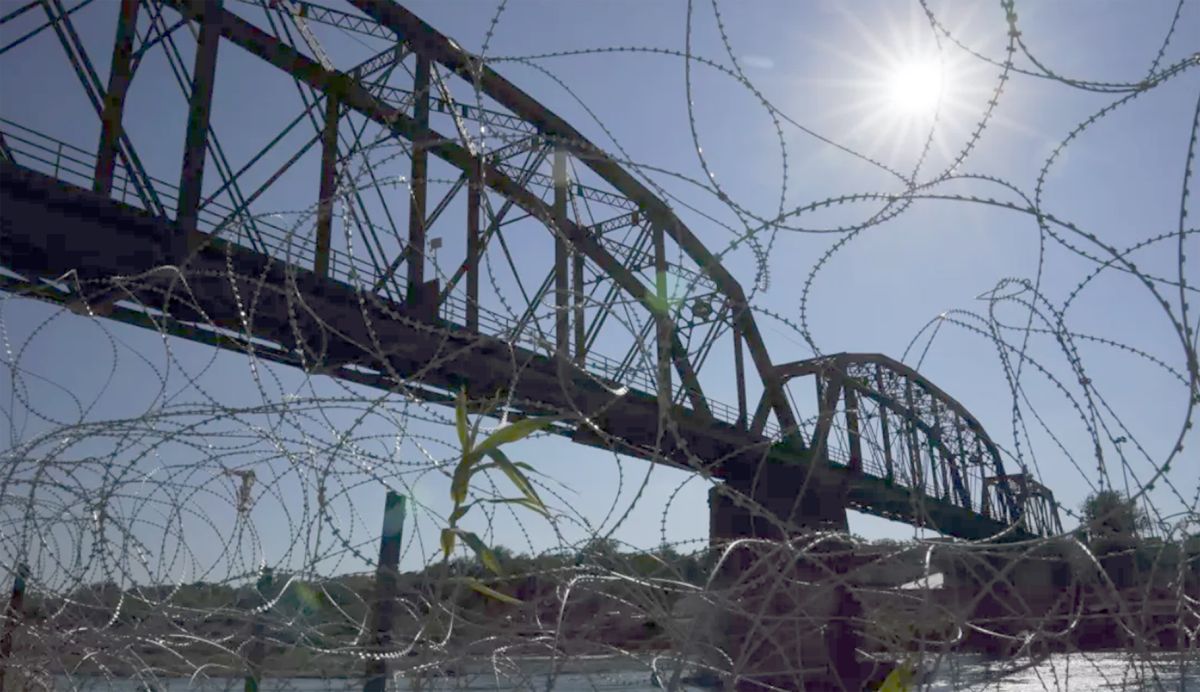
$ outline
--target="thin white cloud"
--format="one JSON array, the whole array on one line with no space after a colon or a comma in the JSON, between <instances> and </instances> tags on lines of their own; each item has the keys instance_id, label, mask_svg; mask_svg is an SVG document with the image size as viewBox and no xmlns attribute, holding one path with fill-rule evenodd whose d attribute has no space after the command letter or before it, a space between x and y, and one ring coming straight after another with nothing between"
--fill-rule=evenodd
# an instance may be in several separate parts
<instances>
[{"instance_id":1,"label":"thin white cloud","mask_svg":"<svg viewBox=\"0 0 1200 692\"><path fill-rule=\"evenodd\" d=\"M769 57L758 55L751 54L743 56L742 60L743 64L748 67L760 69L772 69L775 65L774 61Z\"/></svg>"}]
</instances>

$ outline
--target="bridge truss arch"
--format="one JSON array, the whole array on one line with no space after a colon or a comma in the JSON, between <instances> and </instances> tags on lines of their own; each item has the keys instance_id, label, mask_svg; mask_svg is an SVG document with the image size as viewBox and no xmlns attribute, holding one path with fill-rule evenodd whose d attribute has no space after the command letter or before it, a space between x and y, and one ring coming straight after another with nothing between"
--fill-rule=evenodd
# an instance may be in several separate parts
<instances>
[{"instance_id":1,"label":"bridge truss arch","mask_svg":"<svg viewBox=\"0 0 1200 692\"><path fill-rule=\"evenodd\" d=\"M862 452L854 452L858 471L919 490L930 500L975 512L996 525L1022 518L1017 497L1041 497L1005 474L996 448L962 407L910 370L882 356L842 356L781 366L773 365L741 285L666 203L570 124L406 9L389 0L347 0L342 9L299 1L125 0L62 12L39 0L5 15L7 21L44 12L54 29L35 40L59 41L94 109L94 140L66 142L36 132L12 112L68 84L45 85L0 107L0 162L4 175L4 222L15 231L0 261L10 273L0 286L154 329L145 308L166 313L174 334L389 390L404 378L413 393L441 402L459 385L486 391L507 384L517 362L533 384L525 399L563 410L578 403L561 381L562 363L574 363L577 379L620 385L631 392L618 403L599 393L611 415L595 426L642 457L688 467L683 448L706 463L748 448L763 449L802 430L784 390L785 381L809 374L826 383L822 396L852 405L825 409L817 437L832 451L839 414L857 446L874 449L866 415L844 416L858 406L876 406L889 424L907 424L924 442L910 477L893 453L877 470ZM230 135L211 116L232 71L249 66L299 94L296 119L258 152L229 148ZM156 59L182 77L175 98L187 109L180 142L129 138L133 109L163 106L169 91L129 89ZM105 10L118 13L116 40L91 62L109 61L107 86L98 78L73 25ZM315 194L300 205L312 211L290 226L255 212L288 181L307 180ZM662 441L647 425L664 399L674 406L685 443L667 452L649 449ZM105 219L109 227L81 230L66 249L39 230L64 219ZM352 54L315 38L326 29L350 33L370 50ZM732 363L711 364L709 356L720 339L732 340ZM187 280L186 294L174 277L146 274L162 266L177 267ZM948 420L963 423L974 448L956 447L958 432ZM21 39L0 51L5 62L21 60ZM308 142L290 152L284 143L297 126ZM721 404L705 392L735 391L737 406ZM909 406L894 387L907 386L924 398ZM193 60L182 60L177 42L194 43ZM748 408L748 390L762 391L758 410ZM579 440L580 423L556 429ZM54 280L71 272L81 283L69 286ZM162 158L160 151L181 151L182 163ZM874 389L862 379L878 375L887 380ZM115 229L119 217L142 230Z\"/></svg>"},{"instance_id":2,"label":"bridge truss arch","mask_svg":"<svg viewBox=\"0 0 1200 692\"><path fill-rule=\"evenodd\" d=\"M1007 474L1000 450L977 420L959 402L910 367L884 355L842 353L778 366L776 371L782 382L812 378L819 412L801 428L804 443L818 458L847 469L853 474L871 476L918 491L919 496L931 497L1006 524L1017 524L1033 535L1053 535L1063 531L1052 492L1027 474ZM751 421L751 431L762 435L769 420L770 406L762 399ZM855 508L870 512L872 507Z\"/></svg>"}]
</instances>

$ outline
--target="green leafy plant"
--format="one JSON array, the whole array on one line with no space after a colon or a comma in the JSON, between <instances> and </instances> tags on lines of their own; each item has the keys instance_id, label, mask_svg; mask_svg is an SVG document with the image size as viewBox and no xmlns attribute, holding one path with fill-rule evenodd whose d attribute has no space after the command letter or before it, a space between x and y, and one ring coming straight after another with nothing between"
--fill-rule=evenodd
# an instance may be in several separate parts
<instances>
[{"instance_id":1,"label":"green leafy plant","mask_svg":"<svg viewBox=\"0 0 1200 692\"><path fill-rule=\"evenodd\" d=\"M481 502L518 505L548 518L550 513L524 471L536 472L529 464L511 461L501 450L502 446L518 441L547 428L561 417L551 416L519 419L495 431L480 443L476 444L482 420L493 410L494 404L487 406L472 424L469 420L470 411L465 389L460 389L456 403L456 427L461 449L461 457L452 475L451 496L454 506L446 528L441 531L441 545L447 562L455 549L456 542L459 538L472 550L487 569L498 576L502 576L502 568L494 553L476 534L459 528L459 523L474 506ZM476 474L496 469L504 473L521 493L520 497L494 499L486 498L468 502L471 480ZM520 604L520 600L494 590L475 578L465 577L461 580L477 592L511 604Z\"/></svg>"},{"instance_id":2,"label":"green leafy plant","mask_svg":"<svg viewBox=\"0 0 1200 692\"><path fill-rule=\"evenodd\" d=\"M906 658L899 663L887 677L879 688L879 692L909 692L915 688L916 670L916 666L912 660Z\"/></svg>"}]
</instances>

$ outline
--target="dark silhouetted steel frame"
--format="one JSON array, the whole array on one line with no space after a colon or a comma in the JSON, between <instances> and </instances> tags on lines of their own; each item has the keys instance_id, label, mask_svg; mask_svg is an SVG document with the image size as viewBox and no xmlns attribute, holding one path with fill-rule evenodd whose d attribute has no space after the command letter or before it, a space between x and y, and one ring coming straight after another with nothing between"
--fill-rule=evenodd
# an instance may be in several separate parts
<instances>
[{"instance_id":1,"label":"dark silhouetted steel frame","mask_svg":"<svg viewBox=\"0 0 1200 692\"><path fill-rule=\"evenodd\" d=\"M985 484L996 496L978 501L963 493L964 458L919 415L932 396L971 427L974 440L985 440L994 478L1006 476L996 448L962 407L907 368L881 356L847 356L831 371L827 362L776 366L770 360L740 285L663 202L567 123L400 6L384 0L349 0L380 27L388 27L399 44L348 73L335 73L226 10L216 1L122 0L122 26L143 5L170 6L201 26L177 219L170 221L3 162L3 264L25 277L57 278L70 271L102 288L110 317L225 347L252 348L262 357L294 365L312 365L299 351L313 353L329 374L389 390L400 385L387 372L410 376L438 356L446 361L422 378L422 396L443 402L458 385L483 395L515 386L527 412L577 412L595 424L564 425L555 430L585 444L616 445L623 453L716 476L751 474L760 462L808 465L845 492L850 507L978 540L1018 522L1022 515L1009 484ZM204 154L210 135L207 120L219 35L321 93L326 100L317 241L313 267L285 266L267 255L194 231ZM409 291L397 301L373 292L364 313L357 290L329 277L329 240L337 154L337 120L350 109L412 143L413 174L408 246L389 268L389 274L406 261ZM542 356L478 333L479 263L482 250L494 232L502 243L501 218L514 206L552 229L557 240L553 288L558 296L557 357ZM676 324L661 308L667 236L690 257L723 300L718 312L731 320L738 404L736 425L714 418ZM651 313L657 332L659 392L612 393L617 382L601 383L579 369L598 328L585 329L580 299L585 259ZM628 251L649 260L659 278L648 289L627 265L594 231L568 218L561 184L551 205L526 188L542 158L553 149L557 170L566 154L583 163L636 206L623 223L646 224L653 247ZM530 126L528 166L514 179L495 153L482 157L429 128L431 74L441 65L470 83ZM424 282L425 229L463 185L468 189L468 258L444 290ZM393 51L395 61L410 53L418 59L411 116L377 98L361 74L386 67ZM887 477L870 476L862 469L864 428L856 409L868 399L890 410L907 430L890 428L886 415L880 423ZM813 441L806 441L782 388L790 378L819 372L822 403ZM126 77L120 76L129 32L120 28L114 50L114 84L104 101L101 157L115 158ZM915 456L924 434L934 469L913 465L914 481L941 480L944 498L897 485L892 450L906 433ZM459 183L427 218L425 180L429 153L462 170ZM467 281L466 326L438 321L436 304L465 273ZM823 451L835 421L840 393L851 454L848 465L829 461ZM235 336L246 331L235 295L260 295L251 336L283 345L272 349ZM746 394L745 350L765 392L751 419ZM479 218L486 188L506 199L485 230ZM660 398L678 425L679 438L659 435ZM899 374L906 388L906 402L884 391L883 373ZM120 287L111 283L114 276L136 276L165 265L179 267L188 282L164 269ZM765 436L766 418L773 412L788 444L776 444ZM111 301L125 297L170 315L164 320ZM298 330L291 326L287 302L297 300L298 290L310 312L297 315ZM367 21L324 9L332 20L363 29ZM110 164L97 162L97 186L111 189ZM875 387L849 371L874 362ZM0 289L27 291L31 284L2 276ZM41 292L40 298L68 302L97 296L58 296ZM198 325L210 322L230 331L221 335ZM672 369L681 378L677 395L670 384ZM514 381L513 362L522 364L521 377ZM369 353L382 351L388 345L383 364ZM1052 528L1029 526L1041 534Z\"/></svg>"}]
</instances>

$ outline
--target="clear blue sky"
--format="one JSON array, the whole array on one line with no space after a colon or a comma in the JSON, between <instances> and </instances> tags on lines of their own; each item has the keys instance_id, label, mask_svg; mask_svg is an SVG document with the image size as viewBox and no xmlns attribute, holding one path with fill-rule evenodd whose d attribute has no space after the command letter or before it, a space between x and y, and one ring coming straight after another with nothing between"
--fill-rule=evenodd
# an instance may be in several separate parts
<instances>
[{"instance_id":1,"label":"clear blue sky","mask_svg":"<svg viewBox=\"0 0 1200 692\"><path fill-rule=\"evenodd\" d=\"M927 111L906 112L893 94L897 73L940 56L945 76L939 124L916 178L924 183L975 143L957 171L1007 181L1032 199L1044 164L1077 125L1124 95L1079 90L1039 77L1013 73L979 140L972 140L1001 71L942 36L939 48L919 3L738 0L717 5L733 57L755 89L777 109L787 156L786 186L779 133L758 96L731 75L681 56L690 53L733 69L710 2L689 4L677 0L543 2L512 0L504 5L486 51L498 70L610 152L624 151L645 172L673 196L681 216L749 290L754 282L754 256L744 245L729 251L733 233L700 213L738 230L745 225L710 189L697 149L724 194L761 218L845 194L903 192L904 184L867 158L910 176L924 149L932 119ZM391 401L376 407L379 393L269 365L114 323L88 321L31 300L0 301L5 345L21 376L0 372L12 423L0 431L5 449L65 425L136 417L165 405L282 406L287 396L359 399L320 407L212 423L206 430L242 430L243 441L197 435L160 445L183 415L102 440L92 429L59 458L106 457L127 494L151 499L123 505L146 547L151 571L163 578L214 578L250 570L260 559L294 568L306 559L324 573L364 569L316 514L315 467L336 469L326 492L348 543L374 560L385 484L413 495L419 530L407 526L404 568L415 569L435 548L448 485L428 464L450 455L447 411ZM1076 507L1098 480L1096 441L1068 399L1038 371L1024 367L1018 403L1026 428L1014 428L1014 399L992 341L947 320L921 361L929 333L906 354L912 338L941 314L972 324L965 310L987 318L988 303L977 298L1008 278L1032 282L1058 311L1097 265L1041 235L1032 214L956 199L920 199L901 217L863 232L812 269L844 235L809 232L862 223L880 208L877 202L851 203L789 217L772 241L769 290L755 295L759 321L776 364L813 356L796 326L809 280L805 321L820 351L881 352L907 361L965 405L1007 451L1021 454L1066 507ZM1179 229L1185 160L1200 86L1200 70L1193 66L1095 122L1062 149L1041 184L1041 209L1120 250ZM707 538L706 485L700 479L553 439L523 444L513 452L552 478L550 504L568 516L559 539L544 521L497 516L492 540L520 551L541 550L600 531L639 547ZM1043 67L1080 82L1130 83L1147 79L1178 7L1167 0L1088 2L1019 2L1021 38ZM1100 341L1076 340L1111 436L1138 441L1122 445L1130 470L1144 481L1180 441L1188 386L1144 358ZM0 117L94 152L100 124L53 33L47 31L0 57ZM286 76L226 42L219 56L213 123L230 165L238 169L301 112L297 90ZM1087 283L1064 316L1069 331L1137 348L1186 376L1186 351L1165 310L1138 279L1109 269ZM126 127L150 175L175 183L179 176L187 104L159 49L138 68L126 111ZM956 40L984 58L1002 61L1009 28L999 2L940 2L928 5ZM253 206L256 214L281 213L274 223L311 235L319 154L310 152ZM417 14L470 51L481 51L498 6L482 0L407 3ZM1196 509L1200 438L1193 429L1153 500L1164 516ZM116 0L97 0L77 14L75 26L104 82L117 12ZM1156 70L1160 72L1200 51L1200 3L1187 2ZM1142 272L1179 282L1179 235L1130 255ZM342 70L383 47L315 24L313 31ZM224 463L257 472L252 524L235 523L233 479L212 480ZM1037 334L1027 352L1084 402L1069 362L1051 336ZM1009 188L978 179L944 182L929 193L1025 203ZM709 396L734 405L729 349L715 351L701 374ZM549 234L527 221L512 228L524 262L537 263L553 252ZM247 177L259 183L316 132L306 123ZM445 238L443 272L461 251L462 201L430 233ZM850 528L867 537L911 537L910 527L853 514ZM7 44L45 19L39 10L0 27L0 44ZM1108 431L1098 433L1112 483L1124 489L1126 480ZM1200 239L1189 235L1182 269L1193 287L1200 286ZM381 176L408 174L394 147L371 153ZM1029 312L1009 302L995 312L1001 323L1023 328ZM604 335L605 354L620 358L631 340L617 331ZM1088 238L1059 229L1062 238L1094 256L1108 255ZM266 29L262 9L227 1L230 10ZM183 526L188 557L162 538L165 526ZM270 434L285 438L294 458L270 457ZM1180 292L1176 285L1157 284L1179 320ZM407 222L403 187L391 187L399 226ZM99 488L101 466L92 464L76 483ZM337 447L334 430L348 433L359 455ZM1192 289L1188 314L1195 338L1200 302ZM796 388L803 412L814 408L812 391ZM176 39L190 70L191 38ZM453 179L448 166L434 164L430 177ZM74 498L61 510L79 516L87 510ZM206 191L219 183L210 155ZM1023 333L1011 328L1003 336L1019 348ZM181 519L166 511L173 504L193 512ZM687 110L690 77L695 139ZM448 185L431 186L431 206ZM1038 70L1018 52L1017 67ZM17 540L5 529L5 552ZM0 0L5 14L19 3Z\"/></svg>"}]
</instances>

